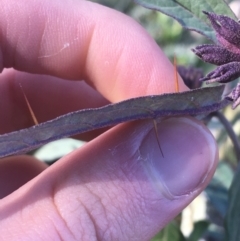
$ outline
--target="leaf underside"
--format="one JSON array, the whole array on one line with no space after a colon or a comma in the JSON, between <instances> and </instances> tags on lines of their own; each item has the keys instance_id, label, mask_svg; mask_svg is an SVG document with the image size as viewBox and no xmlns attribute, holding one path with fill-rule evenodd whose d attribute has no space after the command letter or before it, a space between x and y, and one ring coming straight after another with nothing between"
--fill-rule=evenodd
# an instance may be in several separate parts
<instances>
[{"instance_id":1,"label":"leaf underside","mask_svg":"<svg viewBox=\"0 0 240 241\"><path fill-rule=\"evenodd\" d=\"M206 15L201 11L214 12L217 14L221 14L226 15L236 20L236 17L225 1L221 0L197 0L199 1L193 0L133 0L138 4L144 7L155 10L159 11L173 18L179 22L183 27L189 30L193 30L205 36L215 42L216 42L216 39L214 31L209 22Z\"/></svg>"},{"instance_id":2,"label":"leaf underside","mask_svg":"<svg viewBox=\"0 0 240 241\"><path fill-rule=\"evenodd\" d=\"M222 108L230 102L221 97L225 86L221 86L211 87L197 89L179 93L166 94L151 96L140 97L127 100L117 103L108 105L100 108L80 110L63 115L54 119L29 128L1 135L0 136L0 157L27 152L51 141L78 134L92 130L134 120L149 119L156 119L165 117L182 116L188 116L203 117L212 112Z\"/></svg>"}]
</instances>

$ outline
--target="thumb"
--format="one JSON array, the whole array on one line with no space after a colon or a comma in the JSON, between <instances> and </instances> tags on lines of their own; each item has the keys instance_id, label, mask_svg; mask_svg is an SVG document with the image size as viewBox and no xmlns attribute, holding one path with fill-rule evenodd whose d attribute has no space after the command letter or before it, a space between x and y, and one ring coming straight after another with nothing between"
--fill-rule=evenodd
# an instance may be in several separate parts
<instances>
[{"instance_id":1,"label":"thumb","mask_svg":"<svg viewBox=\"0 0 240 241\"><path fill-rule=\"evenodd\" d=\"M164 156L162 156L157 143L152 121L140 121L119 125L109 130L80 149L63 158L17 191L0 201L1 236L13 240L15 234L23 236L27 234L29 240L47 240L46 235L53 240L59 239L66 240L148 240L152 237L172 219L202 191L211 179L216 166L218 157L216 143L208 129L200 122L192 118L181 117L161 120L158 124L158 137Z\"/></svg>"}]
</instances>

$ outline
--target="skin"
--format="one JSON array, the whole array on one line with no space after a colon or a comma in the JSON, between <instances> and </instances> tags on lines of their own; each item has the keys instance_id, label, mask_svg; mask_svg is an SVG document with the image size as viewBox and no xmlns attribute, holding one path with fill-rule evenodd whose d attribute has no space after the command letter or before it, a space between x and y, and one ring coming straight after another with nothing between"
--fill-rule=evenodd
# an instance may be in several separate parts
<instances>
[{"instance_id":1,"label":"skin","mask_svg":"<svg viewBox=\"0 0 240 241\"><path fill-rule=\"evenodd\" d=\"M209 182L215 170L218 159L216 142L206 127L198 121L190 118L172 118L159 121L158 128L159 139L164 153L164 159L159 151L152 121L139 121L122 124L105 131L91 133L82 137L86 139L98 136L83 147L62 158L59 162L48 168L42 163L32 157L22 156L8 157L0 161L0 221L0 240L148 240L169 222L201 192ZM175 92L174 73L173 66L146 31L132 19L118 12L94 3L78 0L55 1L39 0L1 0L0 29L0 94L1 98L0 111L0 132L5 133L31 126L32 121L19 85L20 81L39 122L45 121L70 111L90 107L96 107L138 96ZM179 77L180 92L187 89Z\"/></svg>"}]
</instances>

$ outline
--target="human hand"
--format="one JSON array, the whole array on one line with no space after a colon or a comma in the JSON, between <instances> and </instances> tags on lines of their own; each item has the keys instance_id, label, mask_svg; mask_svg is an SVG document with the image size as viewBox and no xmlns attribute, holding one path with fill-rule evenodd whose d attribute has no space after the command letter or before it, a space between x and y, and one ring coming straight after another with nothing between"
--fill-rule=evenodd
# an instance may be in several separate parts
<instances>
[{"instance_id":1,"label":"human hand","mask_svg":"<svg viewBox=\"0 0 240 241\"><path fill-rule=\"evenodd\" d=\"M155 135L152 121L139 121L118 125L99 136L80 149L64 157L49 168L32 157L20 156L9 157L0 161L1 197L5 196L0 202L0 240L148 240L169 222L203 190L210 180L214 172L218 158L216 143L205 126L192 118L172 118L159 122L158 133L164 157L160 153ZM90 2L77 0L57 1L36 0L32 1L5 0L1 2L0 27L1 40L0 49L0 69L14 67L13 69L4 70L0 76L0 96L3 103L0 107L0 132L4 133L30 126L32 121L19 87L20 81L39 121L45 121L67 112L88 107L97 107L105 104L107 100L114 102L137 96L175 92L173 67L156 44L137 23L120 13ZM180 91L186 90L185 84L180 80ZM75 81L83 79L87 82ZM7 196L14 189L18 189Z\"/></svg>"}]
</instances>

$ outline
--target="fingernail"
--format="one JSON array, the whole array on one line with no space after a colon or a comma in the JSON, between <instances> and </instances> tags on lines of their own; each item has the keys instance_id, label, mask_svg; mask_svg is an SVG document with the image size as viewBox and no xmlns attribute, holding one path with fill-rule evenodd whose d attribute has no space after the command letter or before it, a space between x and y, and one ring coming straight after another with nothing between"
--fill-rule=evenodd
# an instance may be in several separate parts
<instances>
[{"instance_id":1,"label":"fingernail","mask_svg":"<svg viewBox=\"0 0 240 241\"><path fill-rule=\"evenodd\" d=\"M161 153L157 141L157 136L155 130L151 129L144 139L139 150L144 168L147 174L156 188L165 195L166 198L172 199L176 197L189 194L200 188L209 175L213 173L213 168L216 164L216 160L218 156L216 143L211 133L201 122L191 118L179 117L181 118L170 118L162 121L158 124L157 129L158 136L163 155Z\"/></svg>"}]
</instances>

